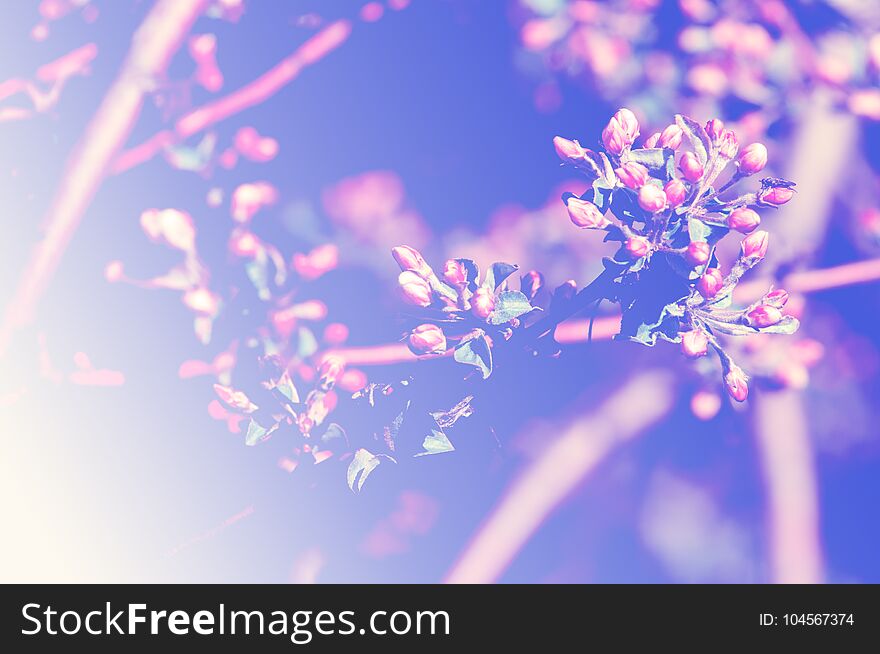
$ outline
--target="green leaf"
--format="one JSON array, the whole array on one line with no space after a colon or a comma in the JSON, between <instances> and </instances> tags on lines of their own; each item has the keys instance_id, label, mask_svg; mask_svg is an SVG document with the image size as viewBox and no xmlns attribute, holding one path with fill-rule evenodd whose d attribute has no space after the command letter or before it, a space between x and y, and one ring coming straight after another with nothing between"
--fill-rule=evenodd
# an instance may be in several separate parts
<instances>
[{"instance_id":1,"label":"green leaf","mask_svg":"<svg viewBox=\"0 0 880 654\"><path fill-rule=\"evenodd\" d=\"M527 297L521 291L508 290L500 293L496 299L495 309L489 314L488 318L489 324L498 325L506 323L513 319L525 314L533 309Z\"/></svg>"},{"instance_id":2,"label":"green leaf","mask_svg":"<svg viewBox=\"0 0 880 654\"><path fill-rule=\"evenodd\" d=\"M319 345L314 333L306 327L300 327L297 331L297 353L300 358L308 358L317 352Z\"/></svg>"},{"instance_id":3,"label":"green leaf","mask_svg":"<svg viewBox=\"0 0 880 654\"><path fill-rule=\"evenodd\" d=\"M262 426L254 420L252 418L249 422L248 429L245 440L246 445L251 446L268 439L272 433L280 427L278 423L267 429Z\"/></svg>"},{"instance_id":4,"label":"green leaf","mask_svg":"<svg viewBox=\"0 0 880 654\"><path fill-rule=\"evenodd\" d=\"M326 430L320 437L322 442L326 445L332 446L341 443L348 443L346 432L341 426L336 423L330 423Z\"/></svg>"},{"instance_id":5,"label":"green leaf","mask_svg":"<svg viewBox=\"0 0 880 654\"><path fill-rule=\"evenodd\" d=\"M430 414L441 429L445 429L454 425L459 419L471 416L473 412L473 408L470 403L474 400L474 395L468 395L447 411L433 412Z\"/></svg>"},{"instance_id":6,"label":"green leaf","mask_svg":"<svg viewBox=\"0 0 880 654\"><path fill-rule=\"evenodd\" d=\"M426 451L414 455L417 457L447 452L454 451L455 448L444 433L432 428L432 433L425 437L422 445Z\"/></svg>"},{"instance_id":7,"label":"green leaf","mask_svg":"<svg viewBox=\"0 0 880 654\"><path fill-rule=\"evenodd\" d=\"M508 277L519 269L519 266L502 262L496 262L491 265L487 271L483 286L493 290L497 289Z\"/></svg>"},{"instance_id":8,"label":"green leaf","mask_svg":"<svg viewBox=\"0 0 880 654\"><path fill-rule=\"evenodd\" d=\"M650 170L663 170L667 165L667 159L673 151L666 148L652 148L648 149L641 149L631 150L627 156L627 160L641 164Z\"/></svg>"},{"instance_id":9,"label":"green leaf","mask_svg":"<svg viewBox=\"0 0 880 654\"><path fill-rule=\"evenodd\" d=\"M710 140L705 130L700 124L688 117L679 114L675 116L676 123L683 131L685 135L688 139L700 163L705 166L708 160L708 155L712 148Z\"/></svg>"},{"instance_id":10,"label":"green leaf","mask_svg":"<svg viewBox=\"0 0 880 654\"><path fill-rule=\"evenodd\" d=\"M484 379L490 376L492 369L492 360L491 349L487 340L485 334L482 330L475 330L475 335L468 339L461 342L454 350L454 358L457 362L474 366L480 369Z\"/></svg>"},{"instance_id":11,"label":"green leaf","mask_svg":"<svg viewBox=\"0 0 880 654\"><path fill-rule=\"evenodd\" d=\"M298 392L292 381L289 373L286 369L276 384L276 387L290 402L295 404L300 402Z\"/></svg>"},{"instance_id":12,"label":"green leaf","mask_svg":"<svg viewBox=\"0 0 880 654\"><path fill-rule=\"evenodd\" d=\"M347 470L347 482L350 489L354 492L360 492L367 478L377 466L381 463L382 459L386 459L392 462L397 462L393 459L385 455L375 455L363 448L359 448L356 452Z\"/></svg>"},{"instance_id":13,"label":"green leaf","mask_svg":"<svg viewBox=\"0 0 880 654\"><path fill-rule=\"evenodd\" d=\"M692 217L688 221L688 230L691 241L707 241L710 245L714 245L731 231L726 227L708 224L696 218Z\"/></svg>"},{"instance_id":14,"label":"green leaf","mask_svg":"<svg viewBox=\"0 0 880 654\"><path fill-rule=\"evenodd\" d=\"M651 259L649 266L639 272L635 284L622 283L618 285L622 311L621 330L616 338L624 338L638 342L648 346L654 346L659 338L672 342L678 342L683 309L679 304L680 300L688 296L689 290L688 282L677 273L671 264L671 258L678 256L673 254L656 253ZM626 276L624 282L630 277Z\"/></svg>"},{"instance_id":15,"label":"green leaf","mask_svg":"<svg viewBox=\"0 0 880 654\"><path fill-rule=\"evenodd\" d=\"M739 315L739 321L728 321L729 315L722 314L723 318L719 319L715 312L701 312L700 318L714 331L733 336L745 336L760 333L792 335L799 329L799 321L791 316L786 316L778 323L769 327L759 328L753 327L742 321L743 312L728 312Z\"/></svg>"}]
</instances>

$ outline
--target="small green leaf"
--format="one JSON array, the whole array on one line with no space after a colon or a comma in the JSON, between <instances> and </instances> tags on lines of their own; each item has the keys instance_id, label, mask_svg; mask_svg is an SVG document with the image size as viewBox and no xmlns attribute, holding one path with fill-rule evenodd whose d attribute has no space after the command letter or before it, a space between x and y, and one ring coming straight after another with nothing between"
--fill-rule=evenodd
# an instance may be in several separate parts
<instances>
[{"instance_id":1,"label":"small green leaf","mask_svg":"<svg viewBox=\"0 0 880 654\"><path fill-rule=\"evenodd\" d=\"M626 159L643 165L650 170L663 170L667 164L667 158L673 151L665 148L652 148L648 149L641 149L631 150Z\"/></svg>"},{"instance_id":2,"label":"small green leaf","mask_svg":"<svg viewBox=\"0 0 880 654\"><path fill-rule=\"evenodd\" d=\"M295 404L300 402L298 392L294 385L289 373L286 369L276 384L276 387L290 402Z\"/></svg>"},{"instance_id":3,"label":"small green leaf","mask_svg":"<svg viewBox=\"0 0 880 654\"><path fill-rule=\"evenodd\" d=\"M354 492L360 492L367 478L376 467L381 463L382 459L386 459L390 461L395 462L392 458L385 455L375 455L363 448L359 448L355 453L354 457L347 470L347 482L350 488Z\"/></svg>"},{"instance_id":4,"label":"small green leaf","mask_svg":"<svg viewBox=\"0 0 880 654\"><path fill-rule=\"evenodd\" d=\"M480 369L484 379L490 376L492 369L492 360L491 349L487 340L485 334L482 330L475 330L475 335L468 339L461 342L454 350L454 358L457 362L474 366Z\"/></svg>"},{"instance_id":5,"label":"small green leaf","mask_svg":"<svg viewBox=\"0 0 880 654\"><path fill-rule=\"evenodd\" d=\"M330 424L321 436L321 441L327 445L335 445L339 443L347 443L348 441L346 433L342 427L336 423L330 423Z\"/></svg>"},{"instance_id":6,"label":"small green leaf","mask_svg":"<svg viewBox=\"0 0 880 654\"><path fill-rule=\"evenodd\" d=\"M522 292L510 290L501 292L496 299L495 309L489 314L488 318L489 324L498 325L506 323L513 319L525 314L533 309L527 298Z\"/></svg>"},{"instance_id":7,"label":"small green leaf","mask_svg":"<svg viewBox=\"0 0 880 654\"><path fill-rule=\"evenodd\" d=\"M414 455L417 457L447 452L454 451L455 448L444 433L432 428L432 433L425 437L422 445L426 451Z\"/></svg>"},{"instance_id":8,"label":"small green leaf","mask_svg":"<svg viewBox=\"0 0 880 654\"><path fill-rule=\"evenodd\" d=\"M309 329L305 327L300 327L297 331L297 352L299 357L304 358L308 358L317 352L319 345L314 333Z\"/></svg>"},{"instance_id":9,"label":"small green leaf","mask_svg":"<svg viewBox=\"0 0 880 654\"><path fill-rule=\"evenodd\" d=\"M502 262L496 262L491 265L487 271L483 286L484 286L494 291L512 274L518 270L519 266Z\"/></svg>"},{"instance_id":10,"label":"small green leaf","mask_svg":"<svg viewBox=\"0 0 880 654\"><path fill-rule=\"evenodd\" d=\"M688 117L679 114L675 116L676 123L683 131L685 135L688 139L700 163L705 166L708 160L708 155L712 148L710 140L705 130L700 124Z\"/></svg>"},{"instance_id":11,"label":"small green leaf","mask_svg":"<svg viewBox=\"0 0 880 654\"><path fill-rule=\"evenodd\" d=\"M278 429L279 425L278 423L267 429L263 427L252 418L249 423L245 441L246 445L251 446L268 439L271 434Z\"/></svg>"}]
</instances>

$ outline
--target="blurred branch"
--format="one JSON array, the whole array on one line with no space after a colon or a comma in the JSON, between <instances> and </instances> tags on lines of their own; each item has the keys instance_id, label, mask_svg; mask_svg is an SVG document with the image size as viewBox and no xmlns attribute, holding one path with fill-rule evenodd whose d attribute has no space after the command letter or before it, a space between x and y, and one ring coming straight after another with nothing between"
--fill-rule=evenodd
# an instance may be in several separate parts
<instances>
[{"instance_id":1,"label":"blurred branch","mask_svg":"<svg viewBox=\"0 0 880 654\"><path fill-rule=\"evenodd\" d=\"M264 74L235 92L188 112L176 122L173 129L159 132L144 142L120 154L112 164L112 174L120 173L147 161L166 148L250 107L262 103L292 81L306 68L339 47L350 35L352 27L348 20L340 20L331 24L309 39L293 52Z\"/></svg>"},{"instance_id":2,"label":"blurred branch","mask_svg":"<svg viewBox=\"0 0 880 654\"><path fill-rule=\"evenodd\" d=\"M785 277L778 285L793 293L809 293L880 280L880 258L846 264L830 268L795 272ZM418 357L410 352L404 343L334 349L325 354L342 357L348 364L361 366L384 365L421 360L428 361L439 357ZM561 344L585 342L588 336L588 319L569 319L557 325L554 338ZM735 296L738 302L747 304L761 297L775 281L771 279L758 279L742 283L737 287ZM593 324L592 340L609 340L620 331L620 315L598 317Z\"/></svg>"},{"instance_id":3,"label":"blurred branch","mask_svg":"<svg viewBox=\"0 0 880 654\"><path fill-rule=\"evenodd\" d=\"M510 486L446 577L447 583L489 583L498 579L545 520L589 475L616 447L636 437L664 417L672 408L674 383L669 372L652 371L640 374L623 386L590 415L579 417L568 424L561 436L541 451L538 457Z\"/></svg>"},{"instance_id":4,"label":"blurred branch","mask_svg":"<svg viewBox=\"0 0 880 654\"><path fill-rule=\"evenodd\" d=\"M162 75L193 24L204 9L207 0L158 0L134 35L131 47L121 70L69 159L58 190L44 222L45 235L33 250L0 326L0 356L4 353L14 332L32 319L37 304L53 275L68 244L105 176L109 165L129 136L139 115L145 95L153 89L156 79Z\"/></svg>"},{"instance_id":5,"label":"blurred branch","mask_svg":"<svg viewBox=\"0 0 880 654\"><path fill-rule=\"evenodd\" d=\"M823 559L820 542L818 490L808 424L804 411L802 394L791 390L762 393L754 400L756 442L768 500L768 522L772 580L777 583L821 583L823 579Z\"/></svg>"}]
</instances>

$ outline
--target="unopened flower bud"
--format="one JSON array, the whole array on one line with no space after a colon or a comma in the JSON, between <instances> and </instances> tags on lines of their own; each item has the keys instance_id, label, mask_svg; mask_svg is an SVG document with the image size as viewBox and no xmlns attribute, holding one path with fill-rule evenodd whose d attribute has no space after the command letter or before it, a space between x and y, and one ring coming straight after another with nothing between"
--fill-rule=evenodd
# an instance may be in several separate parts
<instances>
[{"instance_id":1,"label":"unopened flower bud","mask_svg":"<svg viewBox=\"0 0 880 654\"><path fill-rule=\"evenodd\" d=\"M422 324L411 331L408 341L409 348L416 354L437 354L445 352L447 345L445 334L438 326L431 324Z\"/></svg>"},{"instance_id":2,"label":"unopened flower bud","mask_svg":"<svg viewBox=\"0 0 880 654\"><path fill-rule=\"evenodd\" d=\"M683 135L682 129L676 124L671 124L664 129L659 139L658 144L660 147L667 148L674 150L678 148L681 144Z\"/></svg>"},{"instance_id":3,"label":"unopened flower bud","mask_svg":"<svg viewBox=\"0 0 880 654\"><path fill-rule=\"evenodd\" d=\"M791 200L794 194L794 190L790 188L779 186L781 187L773 187L759 192L758 197L759 200L767 204L778 206L785 204Z\"/></svg>"},{"instance_id":4,"label":"unopened flower bud","mask_svg":"<svg viewBox=\"0 0 880 654\"><path fill-rule=\"evenodd\" d=\"M651 149L656 148L659 142L661 136L661 132L656 132L646 138L644 142L643 147L647 149Z\"/></svg>"},{"instance_id":5,"label":"unopened flower bud","mask_svg":"<svg viewBox=\"0 0 880 654\"><path fill-rule=\"evenodd\" d=\"M691 264L695 266L706 264L709 260L711 249L710 243L703 241L693 241L688 246L685 255L686 260Z\"/></svg>"},{"instance_id":6,"label":"unopened flower bud","mask_svg":"<svg viewBox=\"0 0 880 654\"><path fill-rule=\"evenodd\" d=\"M544 284L544 279L540 272L532 270L521 276L520 290L532 301Z\"/></svg>"},{"instance_id":7,"label":"unopened flower bud","mask_svg":"<svg viewBox=\"0 0 880 654\"><path fill-rule=\"evenodd\" d=\"M667 202L670 208L675 208L681 205L686 199L688 191L684 183L677 179L672 179L664 187L664 191L666 196Z\"/></svg>"},{"instance_id":8,"label":"unopened flower bud","mask_svg":"<svg viewBox=\"0 0 880 654\"><path fill-rule=\"evenodd\" d=\"M746 319L749 325L758 328L768 327L776 324L782 320L782 314L780 310L774 306L761 304L748 312Z\"/></svg>"},{"instance_id":9,"label":"unopened flower bud","mask_svg":"<svg viewBox=\"0 0 880 654\"><path fill-rule=\"evenodd\" d=\"M642 236L634 236L625 241L625 247L629 254L635 258L641 258L645 256L650 252L651 244L649 240Z\"/></svg>"},{"instance_id":10,"label":"unopened flower bud","mask_svg":"<svg viewBox=\"0 0 880 654\"><path fill-rule=\"evenodd\" d=\"M629 109L621 108L614 115L606 126L602 133L602 140L607 150L613 154L619 155L627 148L632 145L639 133L639 124L635 116Z\"/></svg>"},{"instance_id":11,"label":"unopened flower bud","mask_svg":"<svg viewBox=\"0 0 880 654\"><path fill-rule=\"evenodd\" d=\"M584 158L586 151L577 140L569 140L557 135L553 141L557 155L565 162L573 162Z\"/></svg>"},{"instance_id":12,"label":"unopened flower bud","mask_svg":"<svg viewBox=\"0 0 880 654\"><path fill-rule=\"evenodd\" d=\"M725 129L718 140L718 152L720 157L730 160L736 156L738 149L738 140L735 132L729 129Z\"/></svg>"},{"instance_id":13,"label":"unopened flower bud","mask_svg":"<svg viewBox=\"0 0 880 654\"><path fill-rule=\"evenodd\" d=\"M467 272L465 266L461 261L454 259L450 259L445 262L443 276L448 283L455 287L463 286L467 281Z\"/></svg>"},{"instance_id":14,"label":"unopened flower bud","mask_svg":"<svg viewBox=\"0 0 880 654\"><path fill-rule=\"evenodd\" d=\"M408 302L417 306L426 307L430 305L432 300L432 293L428 283L417 274L409 269L400 273L398 281L403 298Z\"/></svg>"},{"instance_id":15,"label":"unopened flower bud","mask_svg":"<svg viewBox=\"0 0 880 654\"><path fill-rule=\"evenodd\" d=\"M667 199L664 190L655 184L649 184L644 186L639 190L638 197L638 203L643 210L653 213L662 212L666 205Z\"/></svg>"},{"instance_id":16,"label":"unopened flower bud","mask_svg":"<svg viewBox=\"0 0 880 654\"><path fill-rule=\"evenodd\" d=\"M695 329L682 333L681 348L684 355L689 358L698 358L707 354L708 348L708 336L704 330L700 329Z\"/></svg>"},{"instance_id":17,"label":"unopened flower bud","mask_svg":"<svg viewBox=\"0 0 880 654\"><path fill-rule=\"evenodd\" d=\"M747 399L749 391L748 384L748 379L743 370L732 363L724 378L725 387L729 395L735 400L739 402L743 402Z\"/></svg>"},{"instance_id":18,"label":"unopened flower bud","mask_svg":"<svg viewBox=\"0 0 880 654\"><path fill-rule=\"evenodd\" d=\"M424 274L425 270L431 270L420 253L415 249L409 246L402 245L392 248L392 255L398 264L402 271L412 270L420 274Z\"/></svg>"},{"instance_id":19,"label":"unopened flower bud","mask_svg":"<svg viewBox=\"0 0 880 654\"><path fill-rule=\"evenodd\" d=\"M646 167L636 162L627 162L615 170L616 175L623 185L635 191L645 185L649 178L649 173Z\"/></svg>"},{"instance_id":20,"label":"unopened flower bud","mask_svg":"<svg viewBox=\"0 0 880 654\"><path fill-rule=\"evenodd\" d=\"M774 289L766 294L762 299L762 303L774 307L781 310L786 304L788 302L789 296L788 292L783 289Z\"/></svg>"},{"instance_id":21,"label":"unopened flower bud","mask_svg":"<svg viewBox=\"0 0 880 654\"><path fill-rule=\"evenodd\" d=\"M712 142L716 142L720 139L724 132L724 122L717 118L707 121L705 128L707 134Z\"/></svg>"},{"instance_id":22,"label":"unopened flower bud","mask_svg":"<svg viewBox=\"0 0 880 654\"><path fill-rule=\"evenodd\" d=\"M738 166L741 173L747 175L751 175L763 170L767 163L768 157L767 148L761 143L752 143L741 151L738 158Z\"/></svg>"},{"instance_id":23,"label":"unopened flower bud","mask_svg":"<svg viewBox=\"0 0 880 654\"><path fill-rule=\"evenodd\" d=\"M614 116L619 122L625 133L630 144L632 144L639 135L640 131L639 123L636 117L632 111L626 108L621 108L616 112Z\"/></svg>"},{"instance_id":24,"label":"unopened flower bud","mask_svg":"<svg viewBox=\"0 0 880 654\"><path fill-rule=\"evenodd\" d=\"M567 202L568 213L573 224L581 228L590 229L603 229L607 227L611 224L594 203L574 197L570 197Z\"/></svg>"},{"instance_id":25,"label":"unopened flower bud","mask_svg":"<svg viewBox=\"0 0 880 654\"><path fill-rule=\"evenodd\" d=\"M480 287L476 291L471 299L472 312L477 317L485 319L491 314L495 307L495 301L493 293L488 289L484 287Z\"/></svg>"},{"instance_id":26,"label":"unopened flower bud","mask_svg":"<svg viewBox=\"0 0 880 654\"><path fill-rule=\"evenodd\" d=\"M764 258L768 249L769 233L763 230L759 230L744 238L741 244L741 253L744 258L749 259L759 260Z\"/></svg>"},{"instance_id":27,"label":"unopened flower bud","mask_svg":"<svg viewBox=\"0 0 880 654\"><path fill-rule=\"evenodd\" d=\"M696 155L691 152L685 152L682 156L679 162L679 168L686 180L693 183L698 181L702 178L704 170L703 166L699 161Z\"/></svg>"},{"instance_id":28,"label":"unopened flower bud","mask_svg":"<svg viewBox=\"0 0 880 654\"><path fill-rule=\"evenodd\" d=\"M759 225L761 221L759 214L750 208L744 207L739 207L731 212L727 218L727 226L732 229L744 234L748 234L754 231Z\"/></svg>"},{"instance_id":29,"label":"unopened flower bud","mask_svg":"<svg viewBox=\"0 0 880 654\"><path fill-rule=\"evenodd\" d=\"M717 268L708 268L704 273L697 283L697 289L704 298L709 299L715 297L722 288L724 283L723 277L721 271Z\"/></svg>"},{"instance_id":30,"label":"unopened flower bud","mask_svg":"<svg viewBox=\"0 0 880 654\"><path fill-rule=\"evenodd\" d=\"M556 288L553 294L553 298L554 302L564 302L573 298L577 291L577 285L575 281L571 279L564 282Z\"/></svg>"}]
</instances>

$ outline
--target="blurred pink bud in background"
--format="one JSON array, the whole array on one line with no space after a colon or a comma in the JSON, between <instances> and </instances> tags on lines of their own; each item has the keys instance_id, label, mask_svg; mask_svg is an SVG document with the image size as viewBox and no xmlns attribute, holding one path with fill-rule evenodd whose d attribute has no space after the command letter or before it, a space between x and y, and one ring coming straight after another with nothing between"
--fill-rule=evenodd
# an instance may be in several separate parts
<instances>
[{"instance_id":1,"label":"blurred pink bud in background","mask_svg":"<svg viewBox=\"0 0 880 654\"><path fill-rule=\"evenodd\" d=\"M278 198L278 193L276 188L267 182L244 183L237 187L233 193L231 210L233 218L238 222L242 223L250 221L261 208L275 203Z\"/></svg>"},{"instance_id":2,"label":"blurred pink bud in background","mask_svg":"<svg viewBox=\"0 0 880 654\"><path fill-rule=\"evenodd\" d=\"M159 242L184 251L192 251L195 244L195 228L192 218L188 213L175 209L148 209L141 214L140 223L143 230L152 241Z\"/></svg>"},{"instance_id":3,"label":"blurred pink bud in background","mask_svg":"<svg viewBox=\"0 0 880 654\"><path fill-rule=\"evenodd\" d=\"M261 136L255 128L248 126L239 129L236 133L234 140L234 145L236 149L241 155L250 160L260 163L267 162L275 158L279 150L279 145L276 139Z\"/></svg>"},{"instance_id":4,"label":"blurred pink bud in background","mask_svg":"<svg viewBox=\"0 0 880 654\"><path fill-rule=\"evenodd\" d=\"M183 299L184 304L192 310L203 315L212 316L217 313L219 306L219 297L205 288L197 288L188 291L184 294Z\"/></svg>"},{"instance_id":5,"label":"blurred pink bud in background","mask_svg":"<svg viewBox=\"0 0 880 654\"><path fill-rule=\"evenodd\" d=\"M299 275L306 279L311 280L315 279L337 267L339 255L338 247L334 244L328 243L316 247L307 254L295 253L292 259L292 267Z\"/></svg>"}]
</instances>

